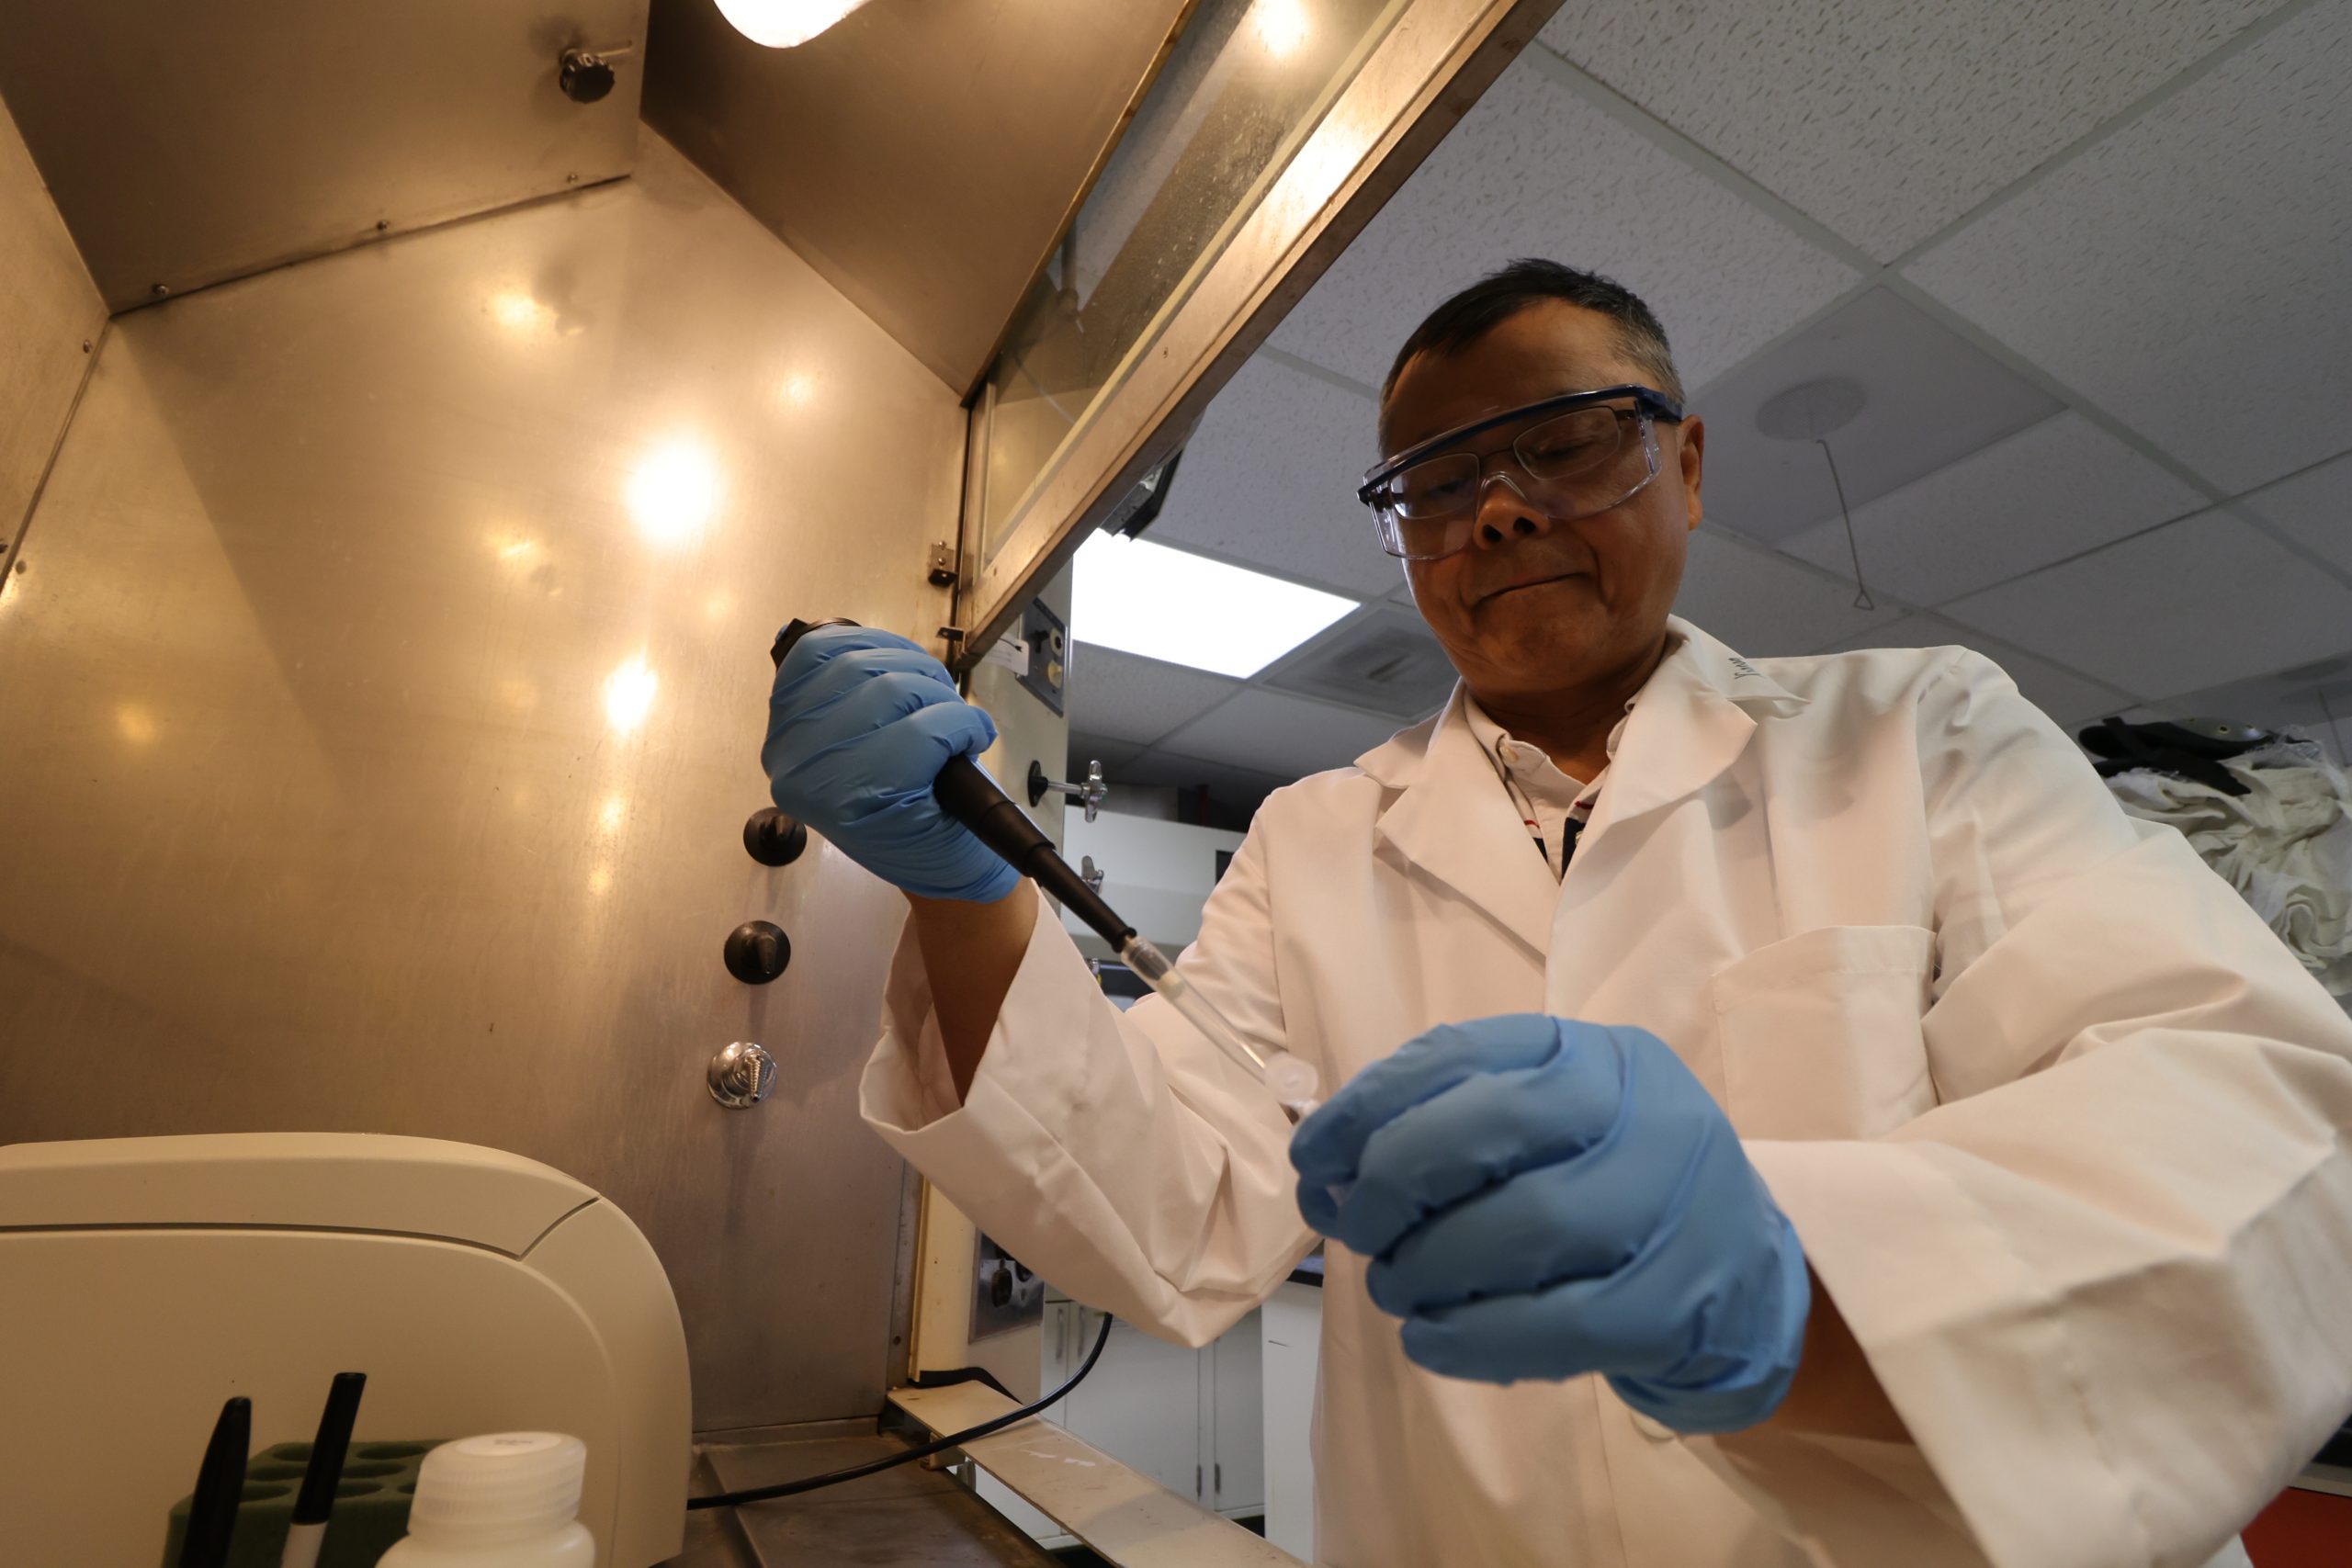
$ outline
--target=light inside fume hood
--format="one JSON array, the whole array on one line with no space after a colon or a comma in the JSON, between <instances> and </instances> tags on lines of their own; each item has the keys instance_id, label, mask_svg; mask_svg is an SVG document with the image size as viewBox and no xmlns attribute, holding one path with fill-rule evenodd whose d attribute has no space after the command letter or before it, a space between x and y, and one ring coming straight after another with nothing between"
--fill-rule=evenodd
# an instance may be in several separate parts
<instances>
[{"instance_id":1,"label":"light inside fume hood","mask_svg":"<svg viewBox=\"0 0 2352 1568\"><path fill-rule=\"evenodd\" d=\"M1285 58L1297 51L1308 38L1312 27L1303 0L1259 0L1250 9L1249 22L1262 46L1276 59Z\"/></svg>"},{"instance_id":2,"label":"light inside fume hood","mask_svg":"<svg viewBox=\"0 0 2352 1568\"><path fill-rule=\"evenodd\" d=\"M719 488L717 463L706 447L687 440L676 440L653 449L640 461L627 481L626 502L642 536L650 543L662 547L678 547L697 539L715 510Z\"/></svg>"},{"instance_id":3,"label":"light inside fume hood","mask_svg":"<svg viewBox=\"0 0 2352 1568\"><path fill-rule=\"evenodd\" d=\"M555 313L526 291L510 290L493 297L491 302L492 314L503 326L518 333L529 333L553 328Z\"/></svg>"},{"instance_id":4,"label":"light inside fume hood","mask_svg":"<svg viewBox=\"0 0 2352 1568\"><path fill-rule=\"evenodd\" d=\"M638 730L650 712L658 689L658 679L641 654L620 665L606 680L604 690L605 708L609 726L618 735L627 736Z\"/></svg>"},{"instance_id":5,"label":"light inside fume hood","mask_svg":"<svg viewBox=\"0 0 2352 1568\"><path fill-rule=\"evenodd\" d=\"M1148 542L1100 533L1080 548L1075 562L1071 632L1080 641L1235 677L1248 677L1357 608L1355 601Z\"/></svg>"},{"instance_id":6,"label":"light inside fume hood","mask_svg":"<svg viewBox=\"0 0 2352 1568\"><path fill-rule=\"evenodd\" d=\"M754 42L769 48L793 47L814 38L864 5L866 0L716 0L719 10L731 25Z\"/></svg>"}]
</instances>

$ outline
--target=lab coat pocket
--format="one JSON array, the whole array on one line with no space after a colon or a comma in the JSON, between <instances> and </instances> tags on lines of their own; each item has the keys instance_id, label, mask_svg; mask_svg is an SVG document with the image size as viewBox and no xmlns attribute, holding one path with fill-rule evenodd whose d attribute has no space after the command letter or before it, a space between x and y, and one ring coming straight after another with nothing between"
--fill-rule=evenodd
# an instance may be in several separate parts
<instances>
[{"instance_id":1,"label":"lab coat pocket","mask_svg":"<svg viewBox=\"0 0 2352 1568\"><path fill-rule=\"evenodd\" d=\"M1826 927L1762 947L1717 972L1708 986L1720 1039L1731 1121L1743 1137L1795 1140L1872 1137L1910 1121L1937 1103L1922 1030L1935 961L1935 936L1929 930L1907 926Z\"/></svg>"}]
</instances>

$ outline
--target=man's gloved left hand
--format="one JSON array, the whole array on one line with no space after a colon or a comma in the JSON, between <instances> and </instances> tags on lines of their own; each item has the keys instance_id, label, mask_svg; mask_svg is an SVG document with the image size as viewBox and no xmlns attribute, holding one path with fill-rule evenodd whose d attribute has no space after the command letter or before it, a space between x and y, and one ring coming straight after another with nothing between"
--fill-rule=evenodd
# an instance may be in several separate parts
<instances>
[{"instance_id":1,"label":"man's gloved left hand","mask_svg":"<svg viewBox=\"0 0 2352 1568\"><path fill-rule=\"evenodd\" d=\"M1316 1229L1371 1259L1365 1283L1375 1305L1404 1319L1403 1348L1412 1361L1438 1373L1498 1382L1602 1372L1627 1404L1681 1432L1724 1432L1754 1425L1773 1414L1794 1378L1812 1296L1804 1252L1719 1107L1666 1044L1648 1032L1529 1013L1432 1029L1359 1075L1298 1128L1292 1145L1303 1214Z\"/></svg>"}]
</instances>

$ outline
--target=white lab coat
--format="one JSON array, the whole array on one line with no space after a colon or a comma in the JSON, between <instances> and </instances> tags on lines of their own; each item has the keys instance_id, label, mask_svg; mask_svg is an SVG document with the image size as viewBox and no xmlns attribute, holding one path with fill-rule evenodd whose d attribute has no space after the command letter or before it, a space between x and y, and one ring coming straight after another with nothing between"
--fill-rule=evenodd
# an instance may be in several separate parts
<instances>
[{"instance_id":1,"label":"white lab coat","mask_svg":"<svg viewBox=\"0 0 2352 1568\"><path fill-rule=\"evenodd\" d=\"M1918 1446L1751 1433L1686 1440L1630 1412L1598 1378L1495 1387L1421 1371L1363 1289L1363 1260L1334 1246L1329 1258L1319 1404L1318 1555L1339 1568L1566 1564L1600 1568L2185 1565L2243 1559L2232 1540L2352 1404L2352 1022L2173 830L2129 822L2072 745L1991 663L1963 649L1883 650L1750 663L1679 621L1680 644L1641 694L1566 879L1555 883L1464 720L1463 700L1358 761L1272 795L1208 906L1184 968L1249 1035L1309 1056L1335 1085L1433 1024L1529 1010L1652 1030L1673 1047L1724 1107ZM955 1107L917 949L902 942L864 1095L868 1121L988 1232L1067 1292L1166 1337L1205 1343L1265 1297L1312 1242L1295 1211L1285 1122L1252 1084L1157 999L1115 1012L1050 914L1042 914L966 1105Z\"/></svg>"}]
</instances>

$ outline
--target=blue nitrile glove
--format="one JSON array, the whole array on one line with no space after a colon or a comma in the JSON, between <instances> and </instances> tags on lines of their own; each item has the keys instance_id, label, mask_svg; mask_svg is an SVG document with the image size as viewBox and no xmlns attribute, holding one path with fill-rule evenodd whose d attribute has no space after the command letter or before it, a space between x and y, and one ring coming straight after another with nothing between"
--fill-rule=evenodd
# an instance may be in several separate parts
<instances>
[{"instance_id":1,"label":"blue nitrile glove","mask_svg":"<svg viewBox=\"0 0 2352 1568\"><path fill-rule=\"evenodd\" d=\"M963 701L945 668L912 642L888 632L850 626L820 626L803 635L776 671L762 757L775 805L819 832L865 869L911 893L927 897L993 902L1012 891L1019 874L965 827L944 814L933 798L933 782L950 758L978 755L994 741L997 730L987 714Z\"/></svg>"},{"instance_id":2,"label":"blue nitrile glove","mask_svg":"<svg viewBox=\"0 0 2352 1568\"><path fill-rule=\"evenodd\" d=\"M1292 1146L1304 1216L1316 1229L1371 1259L1365 1283L1375 1305L1404 1319L1403 1349L1416 1364L1442 1374L1498 1382L1602 1372L1627 1404L1681 1432L1724 1432L1757 1424L1775 1411L1795 1375L1812 1293L1804 1252L1717 1104L1662 1041L1645 1031L1525 1013L1432 1029L1361 1073L1296 1130Z\"/></svg>"}]
</instances>

